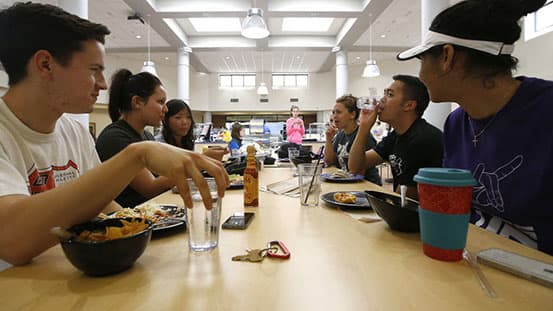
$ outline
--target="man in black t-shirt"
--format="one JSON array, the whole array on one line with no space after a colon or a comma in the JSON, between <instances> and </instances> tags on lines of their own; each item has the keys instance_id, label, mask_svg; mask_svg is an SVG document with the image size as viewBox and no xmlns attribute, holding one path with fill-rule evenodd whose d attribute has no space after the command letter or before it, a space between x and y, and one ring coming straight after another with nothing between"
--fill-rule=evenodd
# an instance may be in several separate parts
<instances>
[{"instance_id":1,"label":"man in black t-shirt","mask_svg":"<svg viewBox=\"0 0 553 311\"><path fill-rule=\"evenodd\" d=\"M367 168L389 161L394 179L394 191L399 192L399 185L408 185L407 196L418 201L417 188L413 178L420 167L441 167L443 152L442 132L438 129L425 121L422 116L429 103L428 91L422 82L416 77L404 75L396 75L393 82L384 92L384 97L374 111L363 110L360 117L359 131L351 148L348 162L350 171L355 172L364 172ZM376 121L377 115L381 121L389 123L394 130L389 134L373 149L365 152L364 147L369 136L370 130Z\"/></svg>"}]
</instances>

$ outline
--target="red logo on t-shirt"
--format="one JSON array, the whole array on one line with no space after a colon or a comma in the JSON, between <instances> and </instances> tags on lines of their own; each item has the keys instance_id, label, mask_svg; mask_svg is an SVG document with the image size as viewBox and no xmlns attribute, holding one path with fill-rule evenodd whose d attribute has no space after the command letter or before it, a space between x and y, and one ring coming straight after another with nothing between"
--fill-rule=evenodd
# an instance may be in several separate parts
<instances>
[{"instance_id":1,"label":"red logo on t-shirt","mask_svg":"<svg viewBox=\"0 0 553 311\"><path fill-rule=\"evenodd\" d=\"M67 164L63 166L52 166L46 169L35 169L30 172L28 177L29 179L29 190L31 194L35 194L43 192L54 188L58 185L60 185L73 179L76 179L79 175L79 170L77 165L73 161L69 160Z\"/></svg>"}]
</instances>

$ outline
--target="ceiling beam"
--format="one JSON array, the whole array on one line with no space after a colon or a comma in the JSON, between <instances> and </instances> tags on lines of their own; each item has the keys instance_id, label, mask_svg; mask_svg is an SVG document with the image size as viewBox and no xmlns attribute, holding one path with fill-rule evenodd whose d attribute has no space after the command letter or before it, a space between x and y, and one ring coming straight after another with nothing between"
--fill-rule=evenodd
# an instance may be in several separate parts
<instances>
[{"instance_id":1,"label":"ceiling beam","mask_svg":"<svg viewBox=\"0 0 553 311\"><path fill-rule=\"evenodd\" d=\"M365 6L360 16L355 21L351 21L344 23L344 27L349 27L344 32L340 32L336 39L335 46L341 47L344 50L349 51L355 48L354 44L371 25L394 0L372 0L367 3L365 1ZM333 52L327 58L319 70L319 72L325 72L331 70L335 64L335 56Z\"/></svg>"},{"instance_id":2,"label":"ceiling beam","mask_svg":"<svg viewBox=\"0 0 553 311\"><path fill-rule=\"evenodd\" d=\"M150 15L150 27L156 31L163 39L167 41L169 45L176 48L181 47L189 47L187 40L186 34L183 32L178 35L174 32L171 28L160 16L152 6L148 0L123 0L133 11L141 16L146 20L148 20L147 16Z\"/></svg>"}]
</instances>

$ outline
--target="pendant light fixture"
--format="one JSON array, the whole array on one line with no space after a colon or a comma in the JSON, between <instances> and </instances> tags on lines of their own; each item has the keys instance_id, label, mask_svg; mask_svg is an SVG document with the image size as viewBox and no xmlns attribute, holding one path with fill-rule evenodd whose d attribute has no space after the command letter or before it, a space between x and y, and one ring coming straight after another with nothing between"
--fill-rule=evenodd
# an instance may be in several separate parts
<instances>
[{"instance_id":1,"label":"pendant light fixture","mask_svg":"<svg viewBox=\"0 0 553 311\"><path fill-rule=\"evenodd\" d=\"M154 62L152 60L151 62L150 47L150 16L148 13L148 17L147 26L148 27L147 34L147 49L148 57L147 61L145 61L143 66L141 72L148 72L158 77Z\"/></svg>"},{"instance_id":2,"label":"pendant light fixture","mask_svg":"<svg viewBox=\"0 0 553 311\"><path fill-rule=\"evenodd\" d=\"M372 19L371 21L372 14L369 14L369 46L369 60L367 60L366 65L363 71L362 76L363 77L376 77L380 75L380 70L372 56Z\"/></svg>"},{"instance_id":3,"label":"pendant light fixture","mask_svg":"<svg viewBox=\"0 0 553 311\"><path fill-rule=\"evenodd\" d=\"M264 81L264 63L263 65L264 60L263 53L264 53L262 49L261 58L261 81L257 90L257 94L263 96L267 96L269 92L265 82Z\"/></svg>"},{"instance_id":4,"label":"pendant light fixture","mask_svg":"<svg viewBox=\"0 0 553 311\"><path fill-rule=\"evenodd\" d=\"M243 21L241 31L241 35L247 38L252 39L260 39L268 37L270 33L265 22L263 18L263 10L259 8L249 8L246 18ZM255 7L255 1L254 4Z\"/></svg>"}]
</instances>

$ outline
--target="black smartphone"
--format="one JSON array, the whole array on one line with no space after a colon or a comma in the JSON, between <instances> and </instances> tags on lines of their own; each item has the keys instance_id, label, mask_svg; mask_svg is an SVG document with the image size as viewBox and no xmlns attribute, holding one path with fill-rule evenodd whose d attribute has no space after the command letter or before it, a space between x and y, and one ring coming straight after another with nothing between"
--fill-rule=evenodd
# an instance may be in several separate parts
<instances>
[{"instance_id":1,"label":"black smartphone","mask_svg":"<svg viewBox=\"0 0 553 311\"><path fill-rule=\"evenodd\" d=\"M224 229L242 229L242 230L247 228L251 222L255 214L256 213L250 212L239 212L234 214L228 218L226 220L222 225L223 230Z\"/></svg>"}]
</instances>

